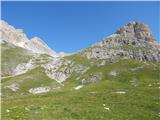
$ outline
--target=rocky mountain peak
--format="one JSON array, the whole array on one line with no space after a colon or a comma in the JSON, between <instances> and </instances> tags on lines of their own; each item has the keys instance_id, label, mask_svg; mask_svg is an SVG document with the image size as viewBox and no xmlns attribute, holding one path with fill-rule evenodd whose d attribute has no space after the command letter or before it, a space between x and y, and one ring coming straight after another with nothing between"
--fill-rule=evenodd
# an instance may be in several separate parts
<instances>
[{"instance_id":1,"label":"rocky mountain peak","mask_svg":"<svg viewBox=\"0 0 160 120\"><path fill-rule=\"evenodd\" d=\"M2 20L0 20L0 28L1 40L4 40L8 42L16 45L21 42L28 42L29 41L26 35L23 31L22 29L16 29L12 26L10 25L6 22Z\"/></svg>"},{"instance_id":2,"label":"rocky mountain peak","mask_svg":"<svg viewBox=\"0 0 160 120\"><path fill-rule=\"evenodd\" d=\"M125 44L126 45L132 45L141 47L143 46L147 46L155 48L158 48L159 46L157 42L154 38L150 29L149 26L141 22L129 22L129 23L119 28L116 32L109 36L104 38L105 39L97 44L100 44L102 47L103 45L108 46L120 46Z\"/></svg>"},{"instance_id":3,"label":"rocky mountain peak","mask_svg":"<svg viewBox=\"0 0 160 120\"><path fill-rule=\"evenodd\" d=\"M155 40L154 39L152 33L150 29L146 24L139 22L129 22L129 23L121 27L116 32L109 36L104 38L103 40L97 43L91 47L87 49L86 50L85 56L90 59L90 58L107 59L113 59L117 57L117 56L135 59L143 61L160 61L160 54L159 56L160 51L160 47L157 41Z\"/></svg>"},{"instance_id":4,"label":"rocky mountain peak","mask_svg":"<svg viewBox=\"0 0 160 120\"><path fill-rule=\"evenodd\" d=\"M57 55L55 51L54 51L50 48L48 46L43 40L37 37L34 37L30 40L28 39L26 35L23 31L22 29L17 29L10 25L6 22L2 20L0 22L0 33L1 37L0 39L1 41L5 41L9 43L13 44L19 47L21 47L25 49L30 50L35 53L46 54L48 54L52 56L56 56L57 58Z\"/></svg>"},{"instance_id":5,"label":"rocky mountain peak","mask_svg":"<svg viewBox=\"0 0 160 120\"><path fill-rule=\"evenodd\" d=\"M58 57L58 53L57 55L56 52L55 52L50 48L49 47L41 38L37 37L33 37L30 41L29 48L31 48L31 50L36 51L38 53L42 53L46 54L44 53L49 54L55 57Z\"/></svg>"},{"instance_id":6,"label":"rocky mountain peak","mask_svg":"<svg viewBox=\"0 0 160 120\"><path fill-rule=\"evenodd\" d=\"M38 45L48 47L48 46L41 38L37 37L34 37L30 39L31 42Z\"/></svg>"},{"instance_id":7,"label":"rocky mountain peak","mask_svg":"<svg viewBox=\"0 0 160 120\"><path fill-rule=\"evenodd\" d=\"M115 34L121 34L119 35L127 36L129 35L138 39L142 39L148 41L154 40L153 39L152 33L148 25L145 24L141 22L129 22L129 23L123 26L115 32L117 33Z\"/></svg>"},{"instance_id":8,"label":"rocky mountain peak","mask_svg":"<svg viewBox=\"0 0 160 120\"><path fill-rule=\"evenodd\" d=\"M38 43L36 44L41 44L46 45L46 43L40 38L36 36L37 37L34 37L30 40L33 42Z\"/></svg>"}]
</instances>

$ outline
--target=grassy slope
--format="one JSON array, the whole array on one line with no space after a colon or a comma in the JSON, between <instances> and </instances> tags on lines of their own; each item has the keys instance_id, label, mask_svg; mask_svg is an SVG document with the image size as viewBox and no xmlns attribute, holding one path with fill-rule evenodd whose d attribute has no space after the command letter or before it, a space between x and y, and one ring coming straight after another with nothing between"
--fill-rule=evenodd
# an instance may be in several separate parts
<instances>
[{"instance_id":1,"label":"grassy slope","mask_svg":"<svg viewBox=\"0 0 160 120\"><path fill-rule=\"evenodd\" d=\"M59 84L55 81L47 77L45 73L43 68L39 67L36 68L32 70L27 72L27 73L13 77L2 79L2 94L3 92L2 98L7 98L7 99L21 96L22 95L27 95L29 94L28 90L32 88L47 86L54 87L58 86ZM8 88L5 87L10 85L13 84L17 84L19 88L16 92L13 91Z\"/></svg>"},{"instance_id":2,"label":"grassy slope","mask_svg":"<svg viewBox=\"0 0 160 120\"><path fill-rule=\"evenodd\" d=\"M83 65L88 66L91 64L89 63L95 61L95 59L87 59L83 56L84 52L85 51L82 51L77 54L72 54L74 55L63 57L66 59L72 61L76 64L80 64Z\"/></svg>"},{"instance_id":3,"label":"grassy slope","mask_svg":"<svg viewBox=\"0 0 160 120\"><path fill-rule=\"evenodd\" d=\"M15 68L18 64L27 62L31 57L31 54L28 53L28 51L23 49L24 48L17 47L13 45L7 44L9 43L5 43L1 45L2 57L1 55L2 60L1 58L2 63L1 67L2 71L2 75L5 76L9 75L12 70L15 69Z\"/></svg>"},{"instance_id":4,"label":"grassy slope","mask_svg":"<svg viewBox=\"0 0 160 120\"><path fill-rule=\"evenodd\" d=\"M159 78L159 74L160 70L152 65L152 63L146 64L133 60L122 60L115 64L110 64L97 68L93 67L87 71L87 73L82 75L82 78L86 76L91 73L99 72L103 73L103 80L96 83L85 85L81 90L76 91L72 88L80 84L80 80L75 80L76 76L75 74L65 82L65 86L57 91L57 90L47 93L38 95L34 95L28 94L25 96L16 96L10 99L4 99L2 103L2 120L29 120L27 119L35 120L39 119L40 120L159 120L158 113L160 110L158 88L160 83ZM36 83L43 80L47 80L46 84L50 83L48 79L45 75L42 78L40 72L36 73L37 69L34 74L26 74L23 76L18 76L18 78L15 77L7 80L3 80L3 85L7 84L13 81L18 81L28 76L37 75L35 78L39 78ZM109 71L115 70L117 72L117 76L114 77L109 75ZM83 58L74 56L74 59L80 64ZM142 65L145 67L135 71L131 71L131 68L135 68ZM114 93L117 91L124 91L127 93L122 95ZM28 85L27 81L21 86L28 86L33 85L31 81ZM104 109L103 104L104 104L111 109L109 111ZM89 63L88 60L83 60L81 64ZM134 86L131 82L134 78L136 86ZM8 108L9 112L5 112ZM73 59L72 57L68 59ZM156 64L157 66L160 64ZM151 86L148 85L151 84Z\"/></svg>"}]
</instances>

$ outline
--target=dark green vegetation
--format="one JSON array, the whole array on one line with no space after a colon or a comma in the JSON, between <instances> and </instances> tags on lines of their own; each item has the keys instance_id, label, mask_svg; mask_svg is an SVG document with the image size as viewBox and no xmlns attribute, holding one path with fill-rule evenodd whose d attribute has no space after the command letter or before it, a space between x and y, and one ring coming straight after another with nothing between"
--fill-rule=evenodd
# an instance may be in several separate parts
<instances>
[{"instance_id":1,"label":"dark green vegetation","mask_svg":"<svg viewBox=\"0 0 160 120\"><path fill-rule=\"evenodd\" d=\"M43 85L57 86L59 85L55 81L50 79L44 74L44 70L39 67L33 70L22 75L16 76L11 78L7 78L2 80L2 119L5 120L159 120L159 116L160 108L159 101L160 93L159 95L160 78L159 74L160 72L159 67L159 63L155 63L147 62L147 63L134 60L122 59L117 62L113 64L107 64L104 66L96 67L94 66L89 69L86 73L82 74L80 78L85 78L88 74L95 73L102 73L102 80L95 83L88 84L84 85L82 89L76 90L73 88L81 84L80 80L76 80L78 74L74 74L64 82L64 86L60 86L62 88L53 90L47 93L34 95L30 94L27 90L30 88ZM88 65L91 61L86 59L84 63L84 58L79 55L77 56L71 56L66 58L77 62L77 64L83 64ZM19 81L20 89L15 93L8 89L3 87L10 83L14 83ZM110 74L111 71L117 72L115 76ZM118 94L119 90L125 92L125 94ZM108 111L105 107L110 109ZM20 95L21 92L24 95Z\"/></svg>"}]
</instances>

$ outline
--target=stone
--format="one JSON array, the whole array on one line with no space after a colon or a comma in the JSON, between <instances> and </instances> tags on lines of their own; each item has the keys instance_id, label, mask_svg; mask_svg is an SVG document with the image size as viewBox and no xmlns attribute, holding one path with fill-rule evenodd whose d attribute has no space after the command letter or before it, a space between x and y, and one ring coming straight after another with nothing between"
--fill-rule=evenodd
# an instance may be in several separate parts
<instances>
[{"instance_id":1,"label":"stone","mask_svg":"<svg viewBox=\"0 0 160 120\"><path fill-rule=\"evenodd\" d=\"M79 85L73 88L76 90L78 90L82 88L83 86L84 85Z\"/></svg>"},{"instance_id":2,"label":"stone","mask_svg":"<svg viewBox=\"0 0 160 120\"><path fill-rule=\"evenodd\" d=\"M110 75L115 77L116 75L117 77L117 72L113 70L114 71L110 71L109 74Z\"/></svg>"},{"instance_id":3,"label":"stone","mask_svg":"<svg viewBox=\"0 0 160 120\"><path fill-rule=\"evenodd\" d=\"M145 68L142 66L144 65L133 68L129 69L132 71L134 71Z\"/></svg>"},{"instance_id":4,"label":"stone","mask_svg":"<svg viewBox=\"0 0 160 120\"><path fill-rule=\"evenodd\" d=\"M25 73L30 70L35 68L36 66L37 65L33 65L32 60L31 58L27 63L22 63L17 65L17 66L12 73L12 75L19 75Z\"/></svg>"},{"instance_id":5,"label":"stone","mask_svg":"<svg viewBox=\"0 0 160 120\"><path fill-rule=\"evenodd\" d=\"M121 94L126 94L126 92L124 91L118 91L114 93Z\"/></svg>"},{"instance_id":6,"label":"stone","mask_svg":"<svg viewBox=\"0 0 160 120\"><path fill-rule=\"evenodd\" d=\"M9 113L11 111L8 109L6 109L6 112Z\"/></svg>"},{"instance_id":7,"label":"stone","mask_svg":"<svg viewBox=\"0 0 160 120\"><path fill-rule=\"evenodd\" d=\"M14 83L13 84L6 86L8 88L15 92L19 89L18 85Z\"/></svg>"},{"instance_id":8,"label":"stone","mask_svg":"<svg viewBox=\"0 0 160 120\"><path fill-rule=\"evenodd\" d=\"M33 88L29 89L29 92L33 94L37 94L49 92L50 91L50 87L46 86L47 87L41 87Z\"/></svg>"},{"instance_id":9,"label":"stone","mask_svg":"<svg viewBox=\"0 0 160 120\"><path fill-rule=\"evenodd\" d=\"M137 85L138 87L138 80L136 78L132 78L134 79L130 80L130 84L136 87Z\"/></svg>"},{"instance_id":10,"label":"stone","mask_svg":"<svg viewBox=\"0 0 160 120\"><path fill-rule=\"evenodd\" d=\"M104 109L109 110L111 109L108 107L104 107Z\"/></svg>"},{"instance_id":11,"label":"stone","mask_svg":"<svg viewBox=\"0 0 160 120\"><path fill-rule=\"evenodd\" d=\"M100 73L93 73L95 74L91 74L86 78L82 79L81 82L82 84L93 83L94 83L102 79L102 74Z\"/></svg>"},{"instance_id":12,"label":"stone","mask_svg":"<svg viewBox=\"0 0 160 120\"><path fill-rule=\"evenodd\" d=\"M81 73L81 74L85 72L89 69L87 66L81 65L74 65L71 69L72 72Z\"/></svg>"}]
</instances>

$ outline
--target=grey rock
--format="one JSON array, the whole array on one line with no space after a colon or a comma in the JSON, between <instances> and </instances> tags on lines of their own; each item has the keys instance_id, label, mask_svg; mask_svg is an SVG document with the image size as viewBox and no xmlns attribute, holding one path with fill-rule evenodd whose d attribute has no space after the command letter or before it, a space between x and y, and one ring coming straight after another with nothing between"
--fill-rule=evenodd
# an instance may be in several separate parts
<instances>
[{"instance_id":1,"label":"grey rock","mask_svg":"<svg viewBox=\"0 0 160 120\"><path fill-rule=\"evenodd\" d=\"M118 57L126 57L143 61L160 61L160 47L156 41L154 39L150 30L148 26L143 23L135 22L131 22L122 27L113 34L105 38L101 41L97 43L87 50L86 51L83 55L89 59L93 58L100 59L106 59Z\"/></svg>"},{"instance_id":2,"label":"grey rock","mask_svg":"<svg viewBox=\"0 0 160 120\"><path fill-rule=\"evenodd\" d=\"M81 73L82 73L86 72L89 68L89 67L82 65L74 65L71 69L72 72Z\"/></svg>"},{"instance_id":3,"label":"grey rock","mask_svg":"<svg viewBox=\"0 0 160 120\"><path fill-rule=\"evenodd\" d=\"M114 76L114 77L117 76L117 72L114 70L113 70L109 72L109 75Z\"/></svg>"},{"instance_id":4,"label":"grey rock","mask_svg":"<svg viewBox=\"0 0 160 120\"><path fill-rule=\"evenodd\" d=\"M81 82L82 84L93 83L94 83L102 79L102 74L100 73L94 73L96 74L91 74L86 78L82 79Z\"/></svg>"},{"instance_id":5,"label":"grey rock","mask_svg":"<svg viewBox=\"0 0 160 120\"><path fill-rule=\"evenodd\" d=\"M61 72L53 72L55 73L51 74L52 75L52 79L56 80L57 82L61 83L67 79L68 77L65 73Z\"/></svg>"},{"instance_id":6,"label":"grey rock","mask_svg":"<svg viewBox=\"0 0 160 120\"><path fill-rule=\"evenodd\" d=\"M36 94L45 93L50 91L50 87L46 86L45 87L41 87L33 88L29 89L29 92L33 94Z\"/></svg>"},{"instance_id":7,"label":"grey rock","mask_svg":"<svg viewBox=\"0 0 160 120\"><path fill-rule=\"evenodd\" d=\"M48 54L55 57L56 57L60 56L54 51L50 48L48 46L44 41L37 37L34 37L30 40L28 39L26 35L23 31L22 29L17 29L5 22L6 21L0 20L0 27L1 43L2 41L6 41L10 43L11 43L16 46L21 47L28 50L32 51L33 53Z\"/></svg>"}]
</instances>

